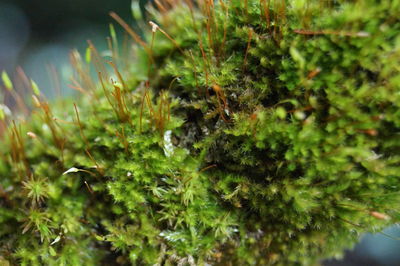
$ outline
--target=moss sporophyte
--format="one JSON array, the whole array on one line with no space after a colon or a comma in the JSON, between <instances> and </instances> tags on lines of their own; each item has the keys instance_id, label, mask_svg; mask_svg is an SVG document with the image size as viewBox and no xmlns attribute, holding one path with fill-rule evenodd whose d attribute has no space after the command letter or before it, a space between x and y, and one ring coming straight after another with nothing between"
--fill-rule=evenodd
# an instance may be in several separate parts
<instances>
[{"instance_id":1,"label":"moss sporophyte","mask_svg":"<svg viewBox=\"0 0 400 266\"><path fill-rule=\"evenodd\" d=\"M0 265L314 265L325 258L342 256L345 249L353 247L363 232L377 232L399 221L400 149L400 39L400 0L319 1L251 0L210 1L160 0L146 7L145 18L136 18L143 32L136 32L114 12L110 14L132 40L122 41L112 24L106 57L91 42L83 57L75 50L70 57L75 70L69 85L78 91L80 97L48 101L34 82L18 68L15 75L2 74L2 96L14 106L0 105L0 130L2 135L0 157ZM32 102L20 94L18 87L32 90Z\"/></svg>"}]
</instances>

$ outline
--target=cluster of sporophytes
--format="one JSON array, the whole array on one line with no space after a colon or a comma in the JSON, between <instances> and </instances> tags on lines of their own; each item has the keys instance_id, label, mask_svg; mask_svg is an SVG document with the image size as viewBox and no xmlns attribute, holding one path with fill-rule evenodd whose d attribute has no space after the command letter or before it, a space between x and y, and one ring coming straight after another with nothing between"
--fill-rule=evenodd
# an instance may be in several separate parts
<instances>
[{"instance_id":1,"label":"cluster of sporophytes","mask_svg":"<svg viewBox=\"0 0 400 266\"><path fill-rule=\"evenodd\" d=\"M363 232L377 232L399 221L400 149L400 39L400 0L317 1L253 0L190 1L166 0L147 7L146 19L152 21L137 34L117 14L111 14L133 39L133 43L119 42L112 25L107 57L90 44L85 57L73 52L70 58L76 70L70 86L80 91L79 98L48 103L35 83L26 78L21 69L17 78L12 81L6 73L2 75L4 95L23 107L15 88L17 83L33 91L31 115L17 121L3 104L0 110L2 134L0 157L0 264L43 265L207 265L310 265L328 257L340 256L345 248L352 247Z\"/></svg>"}]
</instances>

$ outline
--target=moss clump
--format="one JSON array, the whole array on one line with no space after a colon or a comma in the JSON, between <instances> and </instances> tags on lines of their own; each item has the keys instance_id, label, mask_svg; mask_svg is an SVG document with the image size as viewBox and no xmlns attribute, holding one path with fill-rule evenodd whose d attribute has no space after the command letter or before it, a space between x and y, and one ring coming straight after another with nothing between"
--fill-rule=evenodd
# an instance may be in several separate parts
<instances>
[{"instance_id":1,"label":"moss clump","mask_svg":"<svg viewBox=\"0 0 400 266\"><path fill-rule=\"evenodd\" d=\"M400 1L300 1L234 0L217 2L160 1L157 9L149 7L152 18L151 29L141 37L132 31L113 13L114 17L137 42L121 57L113 27L110 51L113 55L109 74L104 59L91 44L84 61L76 52L71 55L75 68L74 87L83 92L75 106L70 99L48 106L36 84L32 83L34 110L28 122L13 123L1 108L2 124L9 122L0 155L0 262L27 265L97 265L101 264L168 265L220 264L229 265L311 265L326 257L340 256L345 248L352 247L363 232L377 232L400 219L396 206L399 202L400 155L399 151L400 109L400 40ZM11 95L15 95L9 76L5 85ZM99 73L96 82L90 78L90 71Z\"/></svg>"}]
</instances>

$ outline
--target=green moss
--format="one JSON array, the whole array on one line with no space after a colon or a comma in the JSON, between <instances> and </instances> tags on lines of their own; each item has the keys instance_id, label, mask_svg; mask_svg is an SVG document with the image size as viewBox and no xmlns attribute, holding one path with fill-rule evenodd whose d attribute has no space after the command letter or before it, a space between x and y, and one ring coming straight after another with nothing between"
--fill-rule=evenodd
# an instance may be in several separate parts
<instances>
[{"instance_id":1,"label":"green moss","mask_svg":"<svg viewBox=\"0 0 400 266\"><path fill-rule=\"evenodd\" d=\"M376 232L399 221L400 215L395 207L399 202L400 155L399 150L400 106L400 43L400 1L280 1L232 0L212 4L201 1L191 8L182 2L161 13L149 7L152 18L157 24L141 37L144 41L123 54L113 50L113 61L120 71L107 72L97 51L90 45L83 62L77 53L72 54L76 70L74 86L85 89L74 106L70 99L48 106L37 85L33 86L35 109L27 122L9 123L0 154L0 261L25 265L102 265L119 264L148 265L200 264L241 265L312 265L324 258L340 256L345 248L351 248L364 232ZM0 105L3 123L12 120ZM91 80L89 72L99 72L100 80ZM112 44L117 45L115 30L111 26ZM7 77L6 88L13 90L12 81Z\"/></svg>"}]
</instances>

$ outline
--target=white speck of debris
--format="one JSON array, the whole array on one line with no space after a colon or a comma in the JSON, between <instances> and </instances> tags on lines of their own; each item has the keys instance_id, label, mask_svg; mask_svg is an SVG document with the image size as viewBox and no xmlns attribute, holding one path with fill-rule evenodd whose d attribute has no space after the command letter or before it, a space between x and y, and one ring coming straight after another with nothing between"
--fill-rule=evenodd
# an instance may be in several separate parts
<instances>
[{"instance_id":1,"label":"white speck of debris","mask_svg":"<svg viewBox=\"0 0 400 266\"><path fill-rule=\"evenodd\" d=\"M60 241L61 238L60 235L55 238L55 240L49 245L52 245Z\"/></svg>"},{"instance_id":2,"label":"white speck of debris","mask_svg":"<svg viewBox=\"0 0 400 266\"><path fill-rule=\"evenodd\" d=\"M368 37L371 35L367 32L361 31L356 34L358 37Z\"/></svg>"},{"instance_id":3,"label":"white speck of debris","mask_svg":"<svg viewBox=\"0 0 400 266\"><path fill-rule=\"evenodd\" d=\"M173 131L169 130L164 133L164 152L167 157L171 157L173 154L174 150L174 146L173 146L171 138L172 132Z\"/></svg>"},{"instance_id":4,"label":"white speck of debris","mask_svg":"<svg viewBox=\"0 0 400 266\"><path fill-rule=\"evenodd\" d=\"M99 142L101 139L101 137L97 137L93 140L96 142Z\"/></svg>"},{"instance_id":5,"label":"white speck of debris","mask_svg":"<svg viewBox=\"0 0 400 266\"><path fill-rule=\"evenodd\" d=\"M188 262L190 266L196 265L195 262L194 258L192 257L194 256L189 255L188 258Z\"/></svg>"},{"instance_id":6,"label":"white speck of debris","mask_svg":"<svg viewBox=\"0 0 400 266\"><path fill-rule=\"evenodd\" d=\"M81 171L77 168L73 167L69 169L62 174L63 175L65 175L71 173L75 173Z\"/></svg>"},{"instance_id":7,"label":"white speck of debris","mask_svg":"<svg viewBox=\"0 0 400 266\"><path fill-rule=\"evenodd\" d=\"M11 110L5 105L4 104L0 104L0 110L1 108L6 116L11 116L12 114Z\"/></svg>"},{"instance_id":8,"label":"white speck of debris","mask_svg":"<svg viewBox=\"0 0 400 266\"><path fill-rule=\"evenodd\" d=\"M209 135L210 132L209 131L207 127L202 127L202 130L205 135Z\"/></svg>"},{"instance_id":9,"label":"white speck of debris","mask_svg":"<svg viewBox=\"0 0 400 266\"><path fill-rule=\"evenodd\" d=\"M158 235L164 238L169 241L174 242L178 241L185 242L185 239L176 237L179 236L179 232L170 232L166 231L168 232L163 231Z\"/></svg>"},{"instance_id":10,"label":"white speck of debris","mask_svg":"<svg viewBox=\"0 0 400 266\"><path fill-rule=\"evenodd\" d=\"M42 126L42 130L45 131L49 131L50 129L47 124L43 124Z\"/></svg>"},{"instance_id":11,"label":"white speck of debris","mask_svg":"<svg viewBox=\"0 0 400 266\"><path fill-rule=\"evenodd\" d=\"M296 111L294 114L295 118L299 120L304 120L306 118L306 114L304 112L300 111Z\"/></svg>"},{"instance_id":12,"label":"white speck of debris","mask_svg":"<svg viewBox=\"0 0 400 266\"><path fill-rule=\"evenodd\" d=\"M127 176L129 177L133 175L132 174L131 172L127 172Z\"/></svg>"},{"instance_id":13,"label":"white speck of debris","mask_svg":"<svg viewBox=\"0 0 400 266\"><path fill-rule=\"evenodd\" d=\"M32 132L27 132L27 134L30 138L35 139L37 138L36 134Z\"/></svg>"},{"instance_id":14,"label":"white speck of debris","mask_svg":"<svg viewBox=\"0 0 400 266\"><path fill-rule=\"evenodd\" d=\"M155 23L151 21L149 21L149 23L152 27L152 32L154 33L158 30L159 26Z\"/></svg>"},{"instance_id":15,"label":"white speck of debris","mask_svg":"<svg viewBox=\"0 0 400 266\"><path fill-rule=\"evenodd\" d=\"M382 157L384 155L380 154L376 154L373 150L372 152L372 155L367 158L366 157L366 161L373 161L378 159Z\"/></svg>"}]
</instances>

